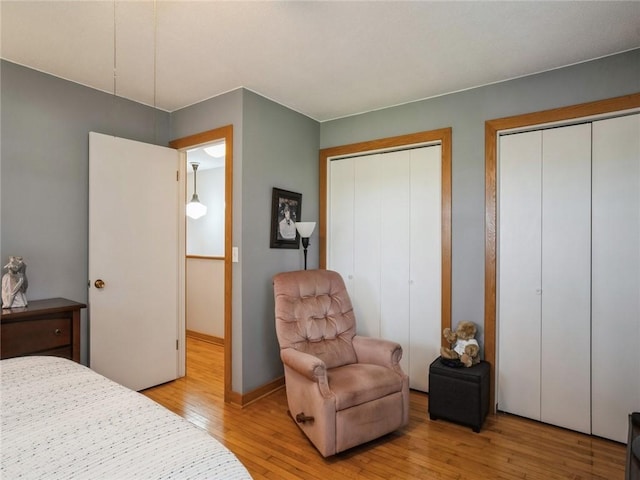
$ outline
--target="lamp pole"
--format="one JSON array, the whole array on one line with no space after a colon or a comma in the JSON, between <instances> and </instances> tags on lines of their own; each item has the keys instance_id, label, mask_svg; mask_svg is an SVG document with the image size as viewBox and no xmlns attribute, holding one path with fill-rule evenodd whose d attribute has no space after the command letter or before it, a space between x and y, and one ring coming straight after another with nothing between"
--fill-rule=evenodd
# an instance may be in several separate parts
<instances>
[{"instance_id":1,"label":"lamp pole","mask_svg":"<svg viewBox=\"0 0 640 480\"><path fill-rule=\"evenodd\" d=\"M307 249L309 245L309 237L301 237L301 239L304 251L304 270L307 270Z\"/></svg>"}]
</instances>

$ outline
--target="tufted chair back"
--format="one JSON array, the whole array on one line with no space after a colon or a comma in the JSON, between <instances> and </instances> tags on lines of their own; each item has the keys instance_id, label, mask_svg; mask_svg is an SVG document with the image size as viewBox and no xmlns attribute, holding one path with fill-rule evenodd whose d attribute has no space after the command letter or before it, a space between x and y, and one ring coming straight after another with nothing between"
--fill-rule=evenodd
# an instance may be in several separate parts
<instances>
[{"instance_id":1,"label":"tufted chair back","mask_svg":"<svg viewBox=\"0 0 640 480\"><path fill-rule=\"evenodd\" d=\"M276 299L276 332L281 349L290 348L313 355L325 362L326 367L330 368L355 363L357 360L352 341L355 334L355 320L352 306L343 279L336 272L324 270L310 270L306 271L286 272L278 275L279 281L273 286Z\"/></svg>"}]
</instances>

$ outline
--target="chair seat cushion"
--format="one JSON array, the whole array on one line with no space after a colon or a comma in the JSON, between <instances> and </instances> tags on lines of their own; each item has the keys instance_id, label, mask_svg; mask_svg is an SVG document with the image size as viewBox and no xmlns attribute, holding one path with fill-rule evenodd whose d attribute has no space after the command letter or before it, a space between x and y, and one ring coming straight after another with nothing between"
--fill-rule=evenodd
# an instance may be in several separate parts
<instances>
[{"instance_id":1,"label":"chair seat cushion","mask_svg":"<svg viewBox=\"0 0 640 480\"><path fill-rule=\"evenodd\" d=\"M402 390L403 378L391 369L377 365L356 363L333 368L327 371L329 387L336 397L336 410L339 411L377 399Z\"/></svg>"}]
</instances>

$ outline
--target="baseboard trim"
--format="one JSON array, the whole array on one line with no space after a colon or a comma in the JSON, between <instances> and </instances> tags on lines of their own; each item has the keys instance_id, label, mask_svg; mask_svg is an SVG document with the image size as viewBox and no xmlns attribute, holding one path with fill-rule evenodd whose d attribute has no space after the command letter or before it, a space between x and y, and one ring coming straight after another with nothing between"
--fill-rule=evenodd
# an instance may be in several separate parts
<instances>
[{"instance_id":1,"label":"baseboard trim","mask_svg":"<svg viewBox=\"0 0 640 480\"><path fill-rule=\"evenodd\" d=\"M229 392L227 396L228 403L230 403L243 408L279 390L285 386L284 376L277 378L270 382L256 389L245 394L241 394L234 391Z\"/></svg>"},{"instance_id":2,"label":"baseboard trim","mask_svg":"<svg viewBox=\"0 0 640 480\"><path fill-rule=\"evenodd\" d=\"M203 341L217 345L224 346L225 342L223 338L218 337L198 332L186 329L186 336Z\"/></svg>"}]
</instances>

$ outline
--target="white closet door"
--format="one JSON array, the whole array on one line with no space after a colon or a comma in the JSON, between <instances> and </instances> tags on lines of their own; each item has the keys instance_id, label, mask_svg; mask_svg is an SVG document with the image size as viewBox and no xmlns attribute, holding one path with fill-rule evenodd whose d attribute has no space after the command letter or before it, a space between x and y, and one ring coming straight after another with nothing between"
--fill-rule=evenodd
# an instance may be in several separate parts
<instances>
[{"instance_id":1,"label":"white closet door","mask_svg":"<svg viewBox=\"0 0 640 480\"><path fill-rule=\"evenodd\" d=\"M358 334L385 338L400 343L403 348L402 368L410 377L410 387L427 391L428 364L438 355L441 333L441 145L364 156L331 161L329 168L328 268L338 271L345 278L356 316Z\"/></svg>"},{"instance_id":2,"label":"white closet door","mask_svg":"<svg viewBox=\"0 0 640 480\"><path fill-rule=\"evenodd\" d=\"M441 331L442 299L442 171L441 145L435 145L410 151L410 189L411 195L410 206L410 249L411 255L409 279L410 311L410 345L409 349L410 361L408 373L410 377L410 388L428 392L428 366L439 354Z\"/></svg>"},{"instance_id":3,"label":"white closet door","mask_svg":"<svg viewBox=\"0 0 640 480\"><path fill-rule=\"evenodd\" d=\"M328 258L327 267L341 274L350 296L356 317L358 335L379 336L380 326L379 285L379 203L377 187L378 177L376 162L371 162L371 168L367 169L358 157L353 157L330 161L330 182L328 234ZM370 208L365 208L368 203Z\"/></svg>"},{"instance_id":4,"label":"white closet door","mask_svg":"<svg viewBox=\"0 0 640 480\"><path fill-rule=\"evenodd\" d=\"M352 300L357 320L357 333L366 336L380 337L381 255L381 205L384 196L380 186L382 182L381 177L381 164L383 160L381 155L373 155L369 157L355 157L354 184L354 242L352 246L354 250L354 272Z\"/></svg>"},{"instance_id":5,"label":"white closet door","mask_svg":"<svg viewBox=\"0 0 640 480\"><path fill-rule=\"evenodd\" d=\"M499 173L498 210L499 214L498 263L498 322L499 328L498 351L498 406L500 410L534 419L540 420L540 391L541 387L540 368L541 317L541 175L542 131L501 136L499 144Z\"/></svg>"},{"instance_id":6,"label":"white closet door","mask_svg":"<svg viewBox=\"0 0 640 480\"><path fill-rule=\"evenodd\" d=\"M353 289L354 259L354 170L355 162L353 158L330 161L329 175L328 222L327 243L328 247L327 256L327 264L329 269L334 270L341 274L348 290L351 294Z\"/></svg>"},{"instance_id":7,"label":"white closet door","mask_svg":"<svg viewBox=\"0 0 640 480\"><path fill-rule=\"evenodd\" d=\"M584 124L545 130L543 135L542 214L542 267L541 406L541 421L590 434L590 350L591 346L590 317L591 280L590 276L591 240L591 124Z\"/></svg>"},{"instance_id":8,"label":"white closet door","mask_svg":"<svg viewBox=\"0 0 640 480\"><path fill-rule=\"evenodd\" d=\"M592 309L593 324L592 365L593 396L592 403L592 430L594 434L621 442L627 442L628 414L633 411L640 411L640 358L638 354L640 342L640 114L593 122L593 284Z\"/></svg>"},{"instance_id":9,"label":"white closet door","mask_svg":"<svg viewBox=\"0 0 640 480\"><path fill-rule=\"evenodd\" d=\"M380 337L399 343L403 349L403 356L401 360L401 367L408 374L411 361L411 352L409 339L410 331L409 272L411 257L410 228L411 197L410 186L410 152L406 150L387 153L379 156L379 181L378 190L381 194L380 211L380 308L381 312L380 325Z\"/></svg>"}]
</instances>

